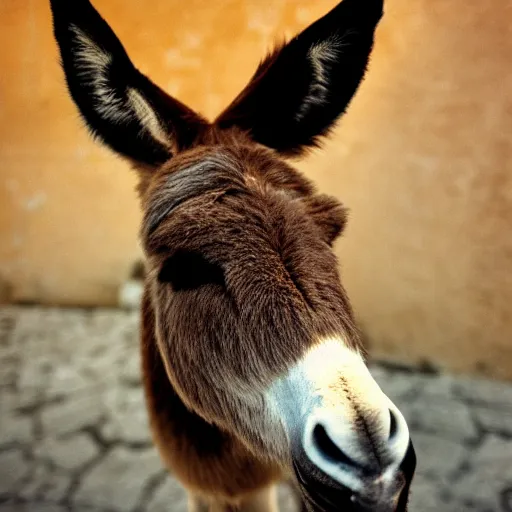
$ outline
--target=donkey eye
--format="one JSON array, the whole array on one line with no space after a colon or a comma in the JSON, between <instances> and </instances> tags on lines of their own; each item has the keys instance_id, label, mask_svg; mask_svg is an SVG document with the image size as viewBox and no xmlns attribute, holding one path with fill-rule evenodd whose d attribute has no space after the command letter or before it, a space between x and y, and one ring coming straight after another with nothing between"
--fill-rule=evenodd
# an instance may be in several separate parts
<instances>
[{"instance_id":1,"label":"donkey eye","mask_svg":"<svg viewBox=\"0 0 512 512\"><path fill-rule=\"evenodd\" d=\"M165 261L160 270L158 278L160 282L169 283L175 291L193 290L205 285L211 284L224 285L224 276L221 267L207 260L200 254L196 252L186 251L178 251Z\"/></svg>"}]
</instances>

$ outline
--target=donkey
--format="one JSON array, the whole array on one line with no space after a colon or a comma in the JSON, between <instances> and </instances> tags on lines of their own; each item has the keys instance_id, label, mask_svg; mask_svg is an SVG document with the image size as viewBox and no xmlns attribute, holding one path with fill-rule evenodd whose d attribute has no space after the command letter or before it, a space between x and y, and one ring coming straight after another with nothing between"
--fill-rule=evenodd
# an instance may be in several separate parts
<instances>
[{"instance_id":1,"label":"donkey","mask_svg":"<svg viewBox=\"0 0 512 512\"><path fill-rule=\"evenodd\" d=\"M319 144L346 108L364 76L383 7L382 0L346 0L264 59L244 90L212 123L163 91L135 68L118 38L88 0L51 0L54 28L69 92L91 132L136 168L140 178L138 188L143 214L140 236L148 267L141 309L141 346L144 387L153 439L165 464L189 492L189 511L276 511L275 483L286 477L296 482L305 511L405 511L416 461L405 418L370 376L350 303L340 281L333 244L344 228L347 213L338 199L318 193L312 183L286 162L289 157L301 155Z\"/></svg>"}]
</instances>

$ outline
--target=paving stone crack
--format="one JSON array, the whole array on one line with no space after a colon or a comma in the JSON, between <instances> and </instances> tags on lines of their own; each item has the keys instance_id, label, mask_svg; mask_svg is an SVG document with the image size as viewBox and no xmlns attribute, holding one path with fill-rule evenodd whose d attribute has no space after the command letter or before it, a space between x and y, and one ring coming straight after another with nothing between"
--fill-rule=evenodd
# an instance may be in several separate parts
<instances>
[{"instance_id":1,"label":"paving stone crack","mask_svg":"<svg viewBox=\"0 0 512 512\"><path fill-rule=\"evenodd\" d=\"M163 483L168 476L168 473L164 468L161 472L149 478L142 490L139 500L137 504L133 509L132 512L144 512L149 502L157 488Z\"/></svg>"}]
</instances>

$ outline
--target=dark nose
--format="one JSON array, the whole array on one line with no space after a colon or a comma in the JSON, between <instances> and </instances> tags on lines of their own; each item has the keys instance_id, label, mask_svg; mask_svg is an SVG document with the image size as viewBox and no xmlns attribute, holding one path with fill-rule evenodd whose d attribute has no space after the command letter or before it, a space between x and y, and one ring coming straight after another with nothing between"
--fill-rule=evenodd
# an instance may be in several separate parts
<instances>
[{"instance_id":1,"label":"dark nose","mask_svg":"<svg viewBox=\"0 0 512 512\"><path fill-rule=\"evenodd\" d=\"M408 484L414 472L415 457L406 422L398 409L394 408L354 418L348 421L331 410L317 409L307 421L301 441L296 443L293 455L295 471L306 500L315 512L319 510L328 512L341 510L350 511L394 512L398 510L403 491L408 492Z\"/></svg>"}]
</instances>

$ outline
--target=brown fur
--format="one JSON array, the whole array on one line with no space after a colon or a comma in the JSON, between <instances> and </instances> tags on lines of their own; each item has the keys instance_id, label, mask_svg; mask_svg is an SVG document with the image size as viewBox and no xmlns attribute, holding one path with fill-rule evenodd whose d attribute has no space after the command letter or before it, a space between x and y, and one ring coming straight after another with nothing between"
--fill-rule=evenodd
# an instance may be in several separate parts
<instances>
[{"instance_id":1,"label":"brown fur","mask_svg":"<svg viewBox=\"0 0 512 512\"><path fill-rule=\"evenodd\" d=\"M154 311L147 293L143 297L142 312L141 351L143 380L153 438L167 466L181 481L187 488L200 494L219 496L228 500L236 500L267 485L280 476L280 471L276 466L255 458L239 440L207 422L187 409L170 384L155 341Z\"/></svg>"},{"instance_id":2,"label":"brown fur","mask_svg":"<svg viewBox=\"0 0 512 512\"><path fill-rule=\"evenodd\" d=\"M311 183L265 148L250 146L241 134L232 133L226 135L213 129L206 137L208 143L179 155L152 177L151 183L143 185L142 199L145 216L141 233L148 259L148 273L143 311L142 347L146 393L155 439L167 463L189 487L228 497L243 494L273 480L279 474L275 465L254 457L255 449L265 449L265 443L251 432L233 432L232 425L247 423L243 413L250 413L242 402L234 409L223 382L218 383L219 371L250 386L263 388L295 362L322 336L337 336L358 344L358 338L348 301L339 281L337 266L330 244L345 222L345 211L336 200L316 194ZM158 273L167 260L180 250L200 253L223 269L226 289L216 284L185 292L178 298L170 285L157 281ZM190 197L161 219L162 213L168 205L166 185L170 177L179 181L180 171L208 159L209 154L225 160L227 167L214 169L209 177L190 190ZM155 308L159 314L159 325L155 326ZM167 365L167 377L158 349ZM192 414L179 397L196 413ZM205 317L210 325L205 331ZM212 424L225 426L224 431Z\"/></svg>"}]
</instances>

